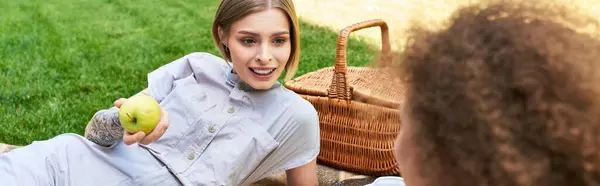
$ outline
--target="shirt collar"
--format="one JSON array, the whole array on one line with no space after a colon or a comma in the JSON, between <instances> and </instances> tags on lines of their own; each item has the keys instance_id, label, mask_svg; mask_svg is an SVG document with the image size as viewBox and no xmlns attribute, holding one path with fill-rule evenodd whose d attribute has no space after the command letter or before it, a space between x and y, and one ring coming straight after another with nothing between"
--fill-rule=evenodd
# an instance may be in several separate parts
<instances>
[{"instance_id":1,"label":"shirt collar","mask_svg":"<svg viewBox=\"0 0 600 186\"><path fill-rule=\"evenodd\" d=\"M226 69L227 85L231 87L232 89L229 96L230 99L241 101L243 103L249 105L252 110L259 109L265 106L270 104L267 103L276 103L281 99L277 96L279 91L275 90L284 88L278 80L272 87L266 90L261 90L255 89L249 85L240 78L238 74L234 73L230 67Z\"/></svg>"}]
</instances>

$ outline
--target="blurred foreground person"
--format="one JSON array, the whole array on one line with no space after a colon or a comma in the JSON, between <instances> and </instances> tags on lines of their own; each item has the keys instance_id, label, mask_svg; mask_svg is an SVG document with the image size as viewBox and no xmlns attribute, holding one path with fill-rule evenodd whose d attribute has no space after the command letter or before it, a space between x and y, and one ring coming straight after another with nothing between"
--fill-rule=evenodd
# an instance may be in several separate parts
<instances>
[{"instance_id":1,"label":"blurred foreground person","mask_svg":"<svg viewBox=\"0 0 600 186\"><path fill-rule=\"evenodd\" d=\"M414 29L408 43L399 60L399 71L407 86L407 99L402 108L401 131L396 144L396 155L406 185L413 186L529 186L600 185L600 90L600 42L592 35L578 32L573 29L591 22L597 25L595 20L557 5L547 6L543 2L529 1L525 3L494 2L484 7L472 6L458 10L446 27L436 32Z\"/></svg>"}]
</instances>

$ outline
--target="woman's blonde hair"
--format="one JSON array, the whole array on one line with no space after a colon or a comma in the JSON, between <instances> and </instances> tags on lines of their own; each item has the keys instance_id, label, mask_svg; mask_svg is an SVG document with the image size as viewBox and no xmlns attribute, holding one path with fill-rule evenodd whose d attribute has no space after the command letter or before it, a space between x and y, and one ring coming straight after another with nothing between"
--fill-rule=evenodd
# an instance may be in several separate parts
<instances>
[{"instance_id":1,"label":"woman's blonde hair","mask_svg":"<svg viewBox=\"0 0 600 186\"><path fill-rule=\"evenodd\" d=\"M284 82L294 77L298 66L300 47L299 25L294 6L292 0L222 0L216 13L212 27L213 41L223 57L228 61L231 61L231 56L225 45L221 42L221 38L219 36L218 29L220 26L224 33L228 33L230 26L236 21L241 19L249 14L273 8L279 8L285 12L291 25L290 31L292 48L291 49L291 53L288 61L285 67L285 71Z\"/></svg>"}]
</instances>

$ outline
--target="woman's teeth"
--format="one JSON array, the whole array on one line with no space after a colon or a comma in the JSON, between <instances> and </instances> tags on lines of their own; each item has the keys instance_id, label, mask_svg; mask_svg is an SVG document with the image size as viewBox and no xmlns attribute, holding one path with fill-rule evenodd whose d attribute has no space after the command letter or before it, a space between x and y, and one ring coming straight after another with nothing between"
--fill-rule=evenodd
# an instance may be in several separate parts
<instances>
[{"instance_id":1,"label":"woman's teeth","mask_svg":"<svg viewBox=\"0 0 600 186\"><path fill-rule=\"evenodd\" d=\"M260 69L262 70L250 68L251 71L259 75L267 75L273 72L276 69Z\"/></svg>"}]
</instances>

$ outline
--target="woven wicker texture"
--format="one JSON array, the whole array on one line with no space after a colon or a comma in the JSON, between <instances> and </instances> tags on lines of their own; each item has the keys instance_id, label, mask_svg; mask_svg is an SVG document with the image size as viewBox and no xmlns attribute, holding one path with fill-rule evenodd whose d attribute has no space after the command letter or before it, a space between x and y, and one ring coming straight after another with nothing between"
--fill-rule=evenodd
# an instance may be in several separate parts
<instances>
[{"instance_id":1,"label":"woven wicker texture","mask_svg":"<svg viewBox=\"0 0 600 186\"><path fill-rule=\"evenodd\" d=\"M286 83L287 88L294 91L313 104L319 114L321 133L321 152L318 157L319 162L339 169L373 176L398 175L399 171L393 155L394 140L400 129L398 108L402 101L404 90L399 81L388 74L386 69L391 62L390 43L387 23L378 19L358 23L347 27L340 32L337 45L335 66L325 68L300 76ZM348 67L346 61L346 48L348 39L351 32L370 27L380 27L382 36L382 50L380 63L377 68L365 67Z\"/></svg>"}]
</instances>

